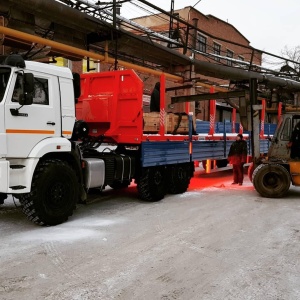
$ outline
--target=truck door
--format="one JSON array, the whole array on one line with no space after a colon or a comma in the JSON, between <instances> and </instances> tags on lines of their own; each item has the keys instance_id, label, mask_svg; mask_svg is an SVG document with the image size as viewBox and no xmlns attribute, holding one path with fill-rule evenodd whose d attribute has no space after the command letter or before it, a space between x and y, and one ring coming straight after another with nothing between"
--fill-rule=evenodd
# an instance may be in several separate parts
<instances>
[{"instance_id":1,"label":"truck door","mask_svg":"<svg viewBox=\"0 0 300 300\"><path fill-rule=\"evenodd\" d=\"M292 119L290 117L283 119L283 120L279 127L278 127L272 140L272 142L268 152L268 157L271 158L281 159L286 160L290 159L290 151L288 147L287 146L289 142L292 130Z\"/></svg>"},{"instance_id":2,"label":"truck door","mask_svg":"<svg viewBox=\"0 0 300 300\"><path fill-rule=\"evenodd\" d=\"M7 148L5 128L5 120L4 116L5 108L5 101L4 99L8 85L9 80L11 73L11 68L1 67L0 70L0 157L5 157L7 153Z\"/></svg>"},{"instance_id":3,"label":"truck door","mask_svg":"<svg viewBox=\"0 0 300 300\"><path fill-rule=\"evenodd\" d=\"M31 151L40 141L50 137L54 137L61 136L60 105L60 98L57 78L53 76L42 73L43 74L34 74L34 83L33 104L31 105L20 107L19 100L20 94L22 90L22 74L14 74L16 78L12 81L13 87L10 91L5 107L5 121L7 140L7 157L27 157Z\"/></svg>"}]
</instances>

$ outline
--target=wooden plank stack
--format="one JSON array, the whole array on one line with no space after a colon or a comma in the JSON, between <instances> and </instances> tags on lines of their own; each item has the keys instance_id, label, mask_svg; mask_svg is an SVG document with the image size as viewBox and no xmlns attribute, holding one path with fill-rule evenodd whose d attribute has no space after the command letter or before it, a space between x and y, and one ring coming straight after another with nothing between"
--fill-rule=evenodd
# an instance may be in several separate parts
<instances>
[{"instance_id":1,"label":"wooden plank stack","mask_svg":"<svg viewBox=\"0 0 300 300\"><path fill-rule=\"evenodd\" d=\"M165 133L170 134L188 134L189 126L188 116L185 114L181 114L167 113L165 116ZM148 113L144 113L143 116L144 122L143 131L146 135L148 133L151 134L155 134L159 132L160 116L159 112L152 112Z\"/></svg>"}]
</instances>

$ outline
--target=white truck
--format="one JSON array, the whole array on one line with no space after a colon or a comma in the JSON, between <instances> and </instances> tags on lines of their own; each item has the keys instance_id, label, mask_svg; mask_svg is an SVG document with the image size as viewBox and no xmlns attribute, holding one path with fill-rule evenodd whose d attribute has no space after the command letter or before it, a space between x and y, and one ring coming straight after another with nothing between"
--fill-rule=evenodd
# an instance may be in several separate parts
<instances>
[{"instance_id":1,"label":"white truck","mask_svg":"<svg viewBox=\"0 0 300 300\"><path fill-rule=\"evenodd\" d=\"M143 135L143 82L132 70L116 71L74 76L70 69L37 62L24 61L20 55L10 55L0 66L0 201L4 201L9 193L18 198L27 217L38 225L55 225L66 221L73 212L78 202L86 200L88 190L92 188L103 189L106 185L116 188L128 187L133 178L136 182L140 198L147 201L160 201L166 193L182 193L186 191L194 171L194 166L190 153L191 135L173 136ZM96 151L101 143L113 143L118 147L113 151Z\"/></svg>"},{"instance_id":2,"label":"white truck","mask_svg":"<svg viewBox=\"0 0 300 300\"><path fill-rule=\"evenodd\" d=\"M78 181L74 167L80 161L76 158L78 154L69 139L71 138L75 121L75 106L74 99L73 78L71 70L35 62L24 61L19 55L13 55L8 57L0 68L0 180L1 201L5 199L7 194L13 194L19 199L27 216L37 223L53 225L65 221L74 209L78 195ZM34 207L30 204L35 201Z\"/></svg>"}]
</instances>

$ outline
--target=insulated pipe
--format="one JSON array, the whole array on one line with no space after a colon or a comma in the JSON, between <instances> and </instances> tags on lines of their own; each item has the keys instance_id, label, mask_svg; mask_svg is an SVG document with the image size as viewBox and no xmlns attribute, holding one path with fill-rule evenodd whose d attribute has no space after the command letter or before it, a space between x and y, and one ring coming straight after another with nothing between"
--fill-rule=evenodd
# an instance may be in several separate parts
<instances>
[{"instance_id":1,"label":"insulated pipe","mask_svg":"<svg viewBox=\"0 0 300 300\"><path fill-rule=\"evenodd\" d=\"M300 82L299 82L270 75L252 71L237 69L233 67L215 64L208 62L192 59L191 62L195 65L196 73L201 73L201 74L217 78L225 79L248 80L254 78L258 80L258 82L263 83L270 87L279 87L283 88L287 90L293 90L300 91Z\"/></svg>"},{"instance_id":2,"label":"insulated pipe","mask_svg":"<svg viewBox=\"0 0 300 300\"><path fill-rule=\"evenodd\" d=\"M55 50L61 51L63 53L70 54L74 54L78 56L87 57L94 58L92 59L103 61L114 64L116 58L107 57L103 55L91 52L57 42L26 33L9 28L0 25L0 32L4 34L15 38L32 42L48 46ZM156 76L160 76L161 74L165 74L166 78L173 81L178 82L184 82L182 77L160 71L155 70L145 67L130 63L126 62L127 61L118 60L118 64L129 69L133 69L140 72L145 73L151 74Z\"/></svg>"},{"instance_id":3,"label":"insulated pipe","mask_svg":"<svg viewBox=\"0 0 300 300\"><path fill-rule=\"evenodd\" d=\"M11 7L16 7L22 11L27 13L31 13L36 15L40 15L50 21L58 23L62 23L66 26L72 26L74 30L79 30L80 32L83 28L86 30L91 31L95 30L97 24L87 19L87 15L83 14L80 10L75 9L56 1L26 0L8 0L0 2L0 8L2 12L9 12ZM102 24L99 25L103 26Z\"/></svg>"}]
</instances>

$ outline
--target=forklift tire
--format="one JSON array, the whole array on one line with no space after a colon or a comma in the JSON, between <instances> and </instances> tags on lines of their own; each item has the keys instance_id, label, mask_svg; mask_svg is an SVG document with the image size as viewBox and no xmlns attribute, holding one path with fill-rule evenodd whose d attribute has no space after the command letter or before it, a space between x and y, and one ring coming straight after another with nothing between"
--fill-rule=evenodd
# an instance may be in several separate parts
<instances>
[{"instance_id":1,"label":"forklift tire","mask_svg":"<svg viewBox=\"0 0 300 300\"><path fill-rule=\"evenodd\" d=\"M165 167L148 167L150 168L145 168L142 170L142 174L138 182L137 186L140 198L145 201L154 202L159 201L163 199L166 193Z\"/></svg>"},{"instance_id":2,"label":"forklift tire","mask_svg":"<svg viewBox=\"0 0 300 300\"><path fill-rule=\"evenodd\" d=\"M170 175L168 185L168 189L169 193L174 194L180 194L186 192L190 183L190 178L191 180L190 173L190 166L186 164L179 164L168 168L168 172Z\"/></svg>"},{"instance_id":3,"label":"forklift tire","mask_svg":"<svg viewBox=\"0 0 300 300\"><path fill-rule=\"evenodd\" d=\"M261 196L269 198L280 198L286 195L290 187L291 182L290 175L286 168L284 166L277 164L261 164L254 170L253 175L253 184L256 190Z\"/></svg>"},{"instance_id":4,"label":"forklift tire","mask_svg":"<svg viewBox=\"0 0 300 300\"><path fill-rule=\"evenodd\" d=\"M72 215L79 197L78 184L77 176L71 166L64 162L56 159L41 161L35 171L32 182L31 192L27 194L22 194L20 201L22 205L23 211L29 220L39 225L56 225L64 222Z\"/></svg>"}]
</instances>

